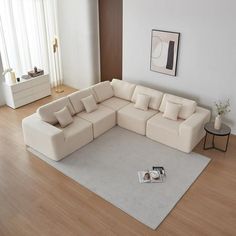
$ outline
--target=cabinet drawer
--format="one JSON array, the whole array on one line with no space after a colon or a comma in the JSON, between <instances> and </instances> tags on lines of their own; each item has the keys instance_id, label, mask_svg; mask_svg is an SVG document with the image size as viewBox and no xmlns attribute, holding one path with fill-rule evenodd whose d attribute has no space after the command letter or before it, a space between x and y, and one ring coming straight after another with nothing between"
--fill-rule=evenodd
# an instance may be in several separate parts
<instances>
[{"instance_id":1,"label":"cabinet drawer","mask_svg":"<svg viewBox=\"0 0 236 236\"><path fill-rule=\"evenodd\" d=\"M43 83L31 88L25 89L21 91L14 93L13 92L13 97L15 101L28 97L32 97L35 94L39 93L43 90L50 91L50 85L47 83Z\"/></svg>"},{"instance_id":2,"label":"cabinet drawer","mask_svg":"<svg viewBox=\"0 0 236 236\"><path fill-rule=\"evenodd\" d=\"M23 82L18 83L11 86L11 89L13 93L18 93L16 92L22 91L26 89L29 89L33 87L37 86L41 84L44 84L49 83L49 79L48 75L45 75L41 76L27 80Z\"/></svg>"},{"instance_id":3,"label":"cabinet drawer","mask_svg":"<svg viewBox=\"0 0 236 236\"><path fill-rule=\"evenodd\" d=\"M15 100L15 107L17 108L19 107L35 101L45 97L51 95L51 93L50 89L51 88L42 90L39 92L32 94L32 96L26 97L20 98L22 99Z\"/></svg>"}]
</instances>

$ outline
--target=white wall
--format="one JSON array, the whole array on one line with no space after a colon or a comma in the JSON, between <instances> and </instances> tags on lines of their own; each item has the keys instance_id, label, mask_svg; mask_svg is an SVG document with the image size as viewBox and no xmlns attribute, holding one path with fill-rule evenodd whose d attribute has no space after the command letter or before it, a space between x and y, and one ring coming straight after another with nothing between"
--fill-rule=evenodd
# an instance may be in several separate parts
<instances>
[{"instance_id":1,"label":"white wall","mask_svg":"<svg viewBox=\"0 0 236 236\"><path fill-rule=\"evenodd\" d=\"M236 6L236 0L230 0L223 1L217 0L200 0L196 1L182 0L177 1L169 0L125 0L123 3L123 78L128 81L135 82L161 89L162 90L195 99L200 104L211 108L215 100L229 98L231 102L232 112L225 117L225 121L233 127L233 133L236 134L236 38L236 26L235 28L236 16L235 12ZM155 72L150 72L150 62L151 30L156 29L174 31L181 33L178 68L177 77L166 76Z\"/></svg>"},{"instance_id":2,"label":"white wall","mask_svg":"<svg viewBox=\"0 0 236 236\"><path fill-rule=\"evenodd\" d=\"M81 89L89 86L99 81L100 79L99 53L98 14L98 4L97 0L71 0L67 1L63 0L58 0L58 13L60 41L62 54L62 63L64 83L75 88Z\"/></svg>"},{"instance_id":3,"label":"white wall","mask_svg":"<svg viewBox=\"0 0 236 236\"><path fill-rule=\"evenodd\" d=\"M3 92L2 85L2 77L3 69L2 65L1 56L0 57L0 106L4 105L5 103Z\"/></svg>"}]
</instances>

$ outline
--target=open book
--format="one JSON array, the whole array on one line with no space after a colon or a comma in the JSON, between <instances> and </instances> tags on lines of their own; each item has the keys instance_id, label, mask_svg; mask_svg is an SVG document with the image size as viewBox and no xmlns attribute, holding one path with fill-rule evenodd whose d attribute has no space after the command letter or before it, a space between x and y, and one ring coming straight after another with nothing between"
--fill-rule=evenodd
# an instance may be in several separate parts
<instances>
[{"instance_id":1,"label":"open book","mask_svg":"<svg viewBox=\"0 0 236 236\"><path fill-rule=\"evenodd\" d=\"M141 183L160 183L164 181L165 174L160 172L159 170L153 170L149 171L138 171L138 176L140 184Z\"/></svg>"}]
</instances>

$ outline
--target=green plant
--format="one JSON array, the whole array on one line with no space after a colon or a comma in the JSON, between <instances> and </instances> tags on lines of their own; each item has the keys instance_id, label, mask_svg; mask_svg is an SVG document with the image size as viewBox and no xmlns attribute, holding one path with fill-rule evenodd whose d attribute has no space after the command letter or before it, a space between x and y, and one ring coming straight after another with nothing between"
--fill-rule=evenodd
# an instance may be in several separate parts
<instances>
[{"instance_id":1,"label":"green plant","mask_svg":"<svg viewBox=\"0 0 236 236\"><path fill-rule=\"evenodd\" d=\"M227 101L221 102L223 101L216 102L214 103L216 111L218 115L224 115L230 112L231 111L230 107L230 103L229 98Z\"/></svg>"}]
</instances>

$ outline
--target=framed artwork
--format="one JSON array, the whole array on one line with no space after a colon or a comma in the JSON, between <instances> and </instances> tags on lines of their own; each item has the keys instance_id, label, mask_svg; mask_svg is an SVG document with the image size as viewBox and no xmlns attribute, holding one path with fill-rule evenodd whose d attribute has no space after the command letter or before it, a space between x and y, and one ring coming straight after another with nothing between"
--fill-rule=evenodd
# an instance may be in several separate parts
<instances>
[{"instance_id":1,"label":"framed artwork","mask_svg":"<svg viewBox=\"0 0 236 236\"><path fill-rule=\"evenodd\" d=\"M176 76L177 66L178 55L179 43L180 33L167 31L155 30L153 28L152 32L151 41L151 54L150 69L153 71L173 76Z\"/></svg>"}]
</instances>

